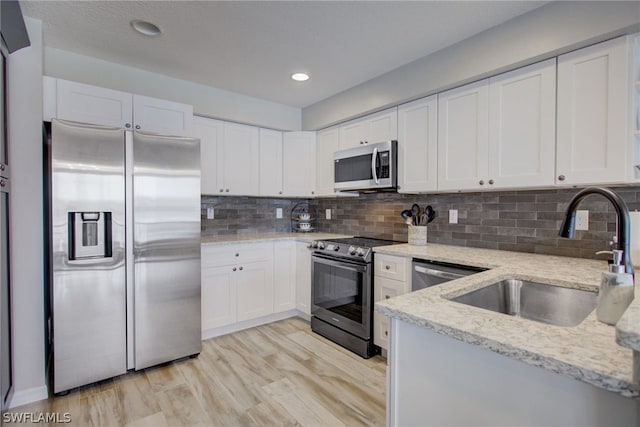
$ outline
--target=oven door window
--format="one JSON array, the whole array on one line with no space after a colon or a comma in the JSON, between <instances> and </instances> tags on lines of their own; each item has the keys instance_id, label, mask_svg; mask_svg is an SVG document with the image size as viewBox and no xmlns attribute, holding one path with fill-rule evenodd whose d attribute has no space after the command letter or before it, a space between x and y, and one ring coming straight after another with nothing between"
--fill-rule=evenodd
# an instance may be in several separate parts
<instances>
[{"instance_id":1,"label":"oven door window","mask_svg":"<svg viewBox=\"0 0 640 427\"><path fill-rule=\"evenodd\" d=\"M358 264L341 261L330 260L314 256L313 269L313 302L312 315L327 321L357 335L367 335L370 321L367 308L370 304L370 293L368 288L370 287L369 266L365 264Z\"/></svg>"}]
</instances>

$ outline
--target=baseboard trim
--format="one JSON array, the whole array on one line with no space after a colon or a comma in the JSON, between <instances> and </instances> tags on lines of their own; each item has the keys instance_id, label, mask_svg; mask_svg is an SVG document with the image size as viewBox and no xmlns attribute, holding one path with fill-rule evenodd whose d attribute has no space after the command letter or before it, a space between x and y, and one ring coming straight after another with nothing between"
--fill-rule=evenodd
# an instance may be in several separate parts
<instances>
[{"instance_id":1,"label":"baseboard trim","mask_svg":"<svg viewBox=\"0 0 640 427\"><path fill-rule=\"evenodd\" d=\"M47 386L41 386L19 391L15 391L6 405L7 409L11 409L16 407L46 399L49 397L48 390Z\"/></svg>"},{"instance_id":2,"label":"baseboard trim","mask_svg":"<svg viewBox=\"0 0 640 427\"><path fill-rule=\"evenodd\" d=\"M300 317L305 318L305 314L296 309L292 309L287 311L273 314L253 319L202 331L202 340L205 340L216 337L236 332L254 327L263 325L292 317Z\"/></svg>"}]
</instances>

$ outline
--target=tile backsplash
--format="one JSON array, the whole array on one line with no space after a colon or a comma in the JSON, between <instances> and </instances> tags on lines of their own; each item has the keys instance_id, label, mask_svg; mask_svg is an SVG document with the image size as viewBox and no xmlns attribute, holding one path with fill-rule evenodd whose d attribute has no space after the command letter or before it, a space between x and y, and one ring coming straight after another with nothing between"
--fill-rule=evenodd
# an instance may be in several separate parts
<instances>
[{"instance_id":1,"label":"tile backsplash","mask_svg":"<svg viewBox=\"0 0 640 427\"><path fill-rule=\"evenodd\" d=\"M352 198L325 198L308 200L310 212L316 219L314 224L318 231L339 233L406 241L408 229L400 215L401 210L409 209L414 202L423 208L430 204L437 212L437 217L428 227L427 242L544 254L593 258L596 251L608 249L616 229L616 221L613 209L607 200L597 195L588 197L578 208L589 210L589 231L577 231L574 239L561 239L556 236L568 202L579 189L552 189L543 190L436 194L432 195L408 195L392 193L365 194ZM290 213L295 204L306 200L239 197L218 197L202 196L202 235L221 235L276 231L290 231ZM615 188L631 210L640 209L640 186ZM448 224L449 209L458 210L458 224ZM206 220L206 209L209 205L215 208L215 220ZM283 219L276 219L276 207L283 208ZM326 209L331 209L332 219L325 220Z\"/></svg>"}]
</instances>

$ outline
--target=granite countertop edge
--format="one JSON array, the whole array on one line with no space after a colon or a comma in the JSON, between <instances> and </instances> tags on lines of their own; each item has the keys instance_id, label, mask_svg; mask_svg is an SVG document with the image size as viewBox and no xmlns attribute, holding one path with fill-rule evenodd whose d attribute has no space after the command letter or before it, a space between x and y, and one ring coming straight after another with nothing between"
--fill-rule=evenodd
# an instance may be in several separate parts
<instances>
[{"instance_id":1,"label":"granite countertop edge","mask_svg":"<svg viewBox=\"0 0 640 427\"><path fill-rule=\"evenodd\" d=\"M579 326L567 328L543 324L465 305L447 300L508 277L533 280L549 284L589 290L598 290L601 272L606 270L606 263L602 261L432 244L416 246L406 244L374 248L376 253L456 263L486 268L490 270L430 288L421 290L376 303L375 310L386 315L523 362L631 398L640 398L640 385L633 381L633 358L628 343L640 343L640 303L635 300L615 328L598 322L593 311Z\"/></svg>"},{"instance_id":2,"label":"granite countertop edge","mask_svg":"<svg viewBox=\"0 0 640 427\"><path fill-rule=\"evenodd\" d=\"M312 232L298 233L300 232L262 232L244 234L224 235L201 236L201 245L205 246L216 245L224 245L244 243L253 243L271 241L276 241L293 240L305 242L310 242L314 240L320 240L324 239L352 237L352 235L346 235L334 233Z\"/></svg>"}]
</instances>

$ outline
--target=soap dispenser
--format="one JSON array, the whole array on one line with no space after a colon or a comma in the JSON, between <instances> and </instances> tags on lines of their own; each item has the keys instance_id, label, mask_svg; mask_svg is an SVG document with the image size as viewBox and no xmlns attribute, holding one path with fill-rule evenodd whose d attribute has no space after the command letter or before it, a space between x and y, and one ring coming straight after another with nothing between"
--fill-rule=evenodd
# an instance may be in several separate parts
<instances>
[{"instance_id":1,"label":"soap dispenser","mask_svg":"<svg viewBox=\"0 0 640 427\"><path fill-rule=\"evenodd\" d=\"M634 298L634 280L632 275L625 272L625 266L621 264L623 257L623 250L615 250L611 251L601 251L596 254L612 253L612 262L609 266L609 271L602 273L601 285L598 297L596 312L597 319L602 322L611 325L615 325Z\"/></svg>"}]
</instances>

